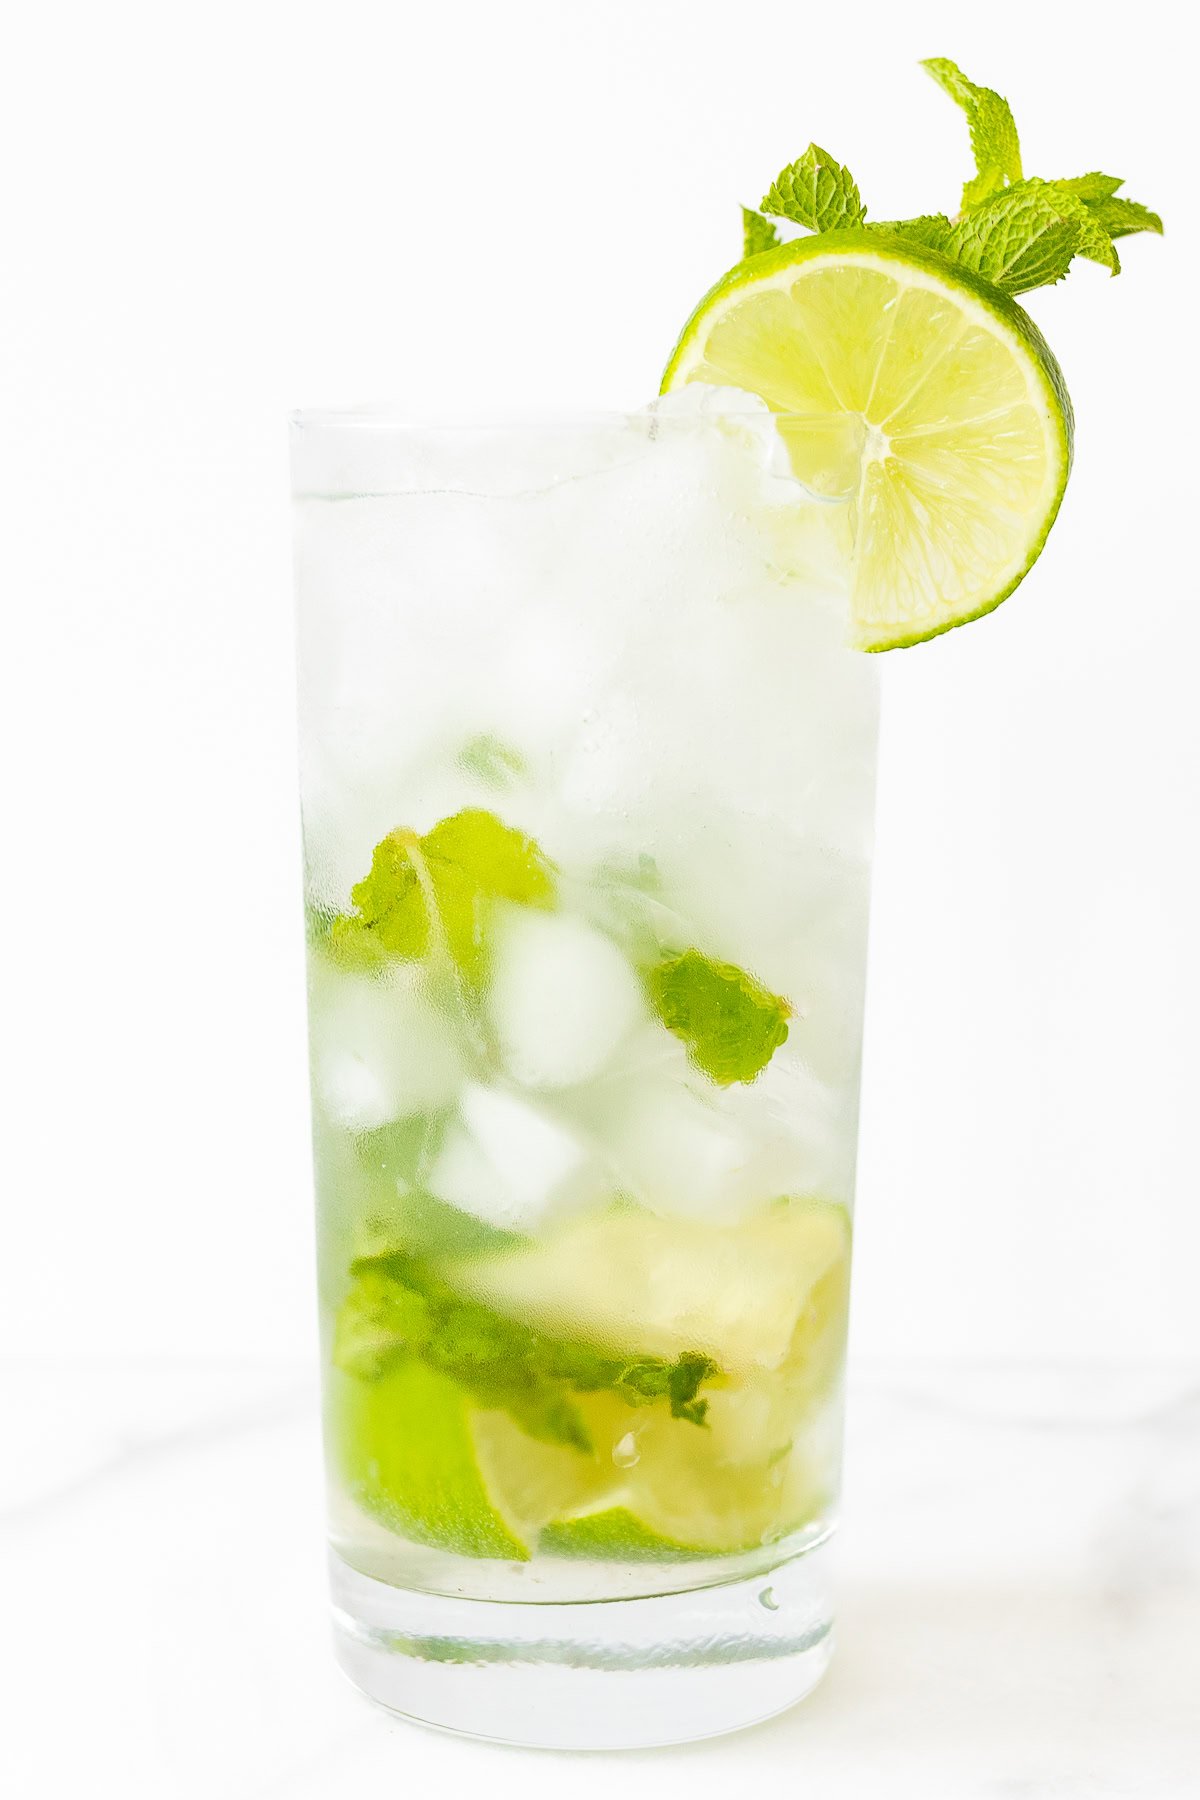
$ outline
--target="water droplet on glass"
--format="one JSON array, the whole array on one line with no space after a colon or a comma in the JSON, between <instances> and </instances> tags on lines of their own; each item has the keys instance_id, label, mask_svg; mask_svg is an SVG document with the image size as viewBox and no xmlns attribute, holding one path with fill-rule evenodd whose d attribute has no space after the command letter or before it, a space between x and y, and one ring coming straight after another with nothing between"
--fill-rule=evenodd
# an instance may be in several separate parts
<instances>
[{"instance_id":1,"label":"water droplet on glass","mask_svg":"<svg viewBox=\"0 0 1200 1800\"><path fill-rule=\"evenodd\" d=\"M772 1612L779 1610L779 1602L772 1588L766 1587L758 1596L760 1604Z\"/></svg>"},{"instance_id":2,"label":"water droplet on glass","mask_svg":"<svg viewBox=\"0 0 1200 1800\"><path fill-rule=\"evenodd\" d=\"M614 1446L612 1450L612 1460L618 1466L624 1468L631 1468L638 1463L640 1455L633 1432L627 1432Z\"/></svg>"}]
</instances>

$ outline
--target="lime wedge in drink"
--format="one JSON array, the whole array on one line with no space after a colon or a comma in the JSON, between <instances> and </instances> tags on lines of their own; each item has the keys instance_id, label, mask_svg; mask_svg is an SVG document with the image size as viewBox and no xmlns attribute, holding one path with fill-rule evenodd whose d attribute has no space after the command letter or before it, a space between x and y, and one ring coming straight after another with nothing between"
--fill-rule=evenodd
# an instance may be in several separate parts
<instances>
[{"instance_id":1,"label":"lime wedge in drink","mask_svg":"<svg viewBox=\"0 0 1200 1800\"><path fill-rule=\"evenodd\" d=\"M598 1396L580 1404L595 1443L592 1453L532 1441L506 1416L495 1411L477 1414L473 1427L479 1470L490 1494L530 1545L552 1555L627 1561L721 1555L754 1549L788 1535L818 1514L826 1494L808 1446L792 1442L798 1426L795 1404L779 1375L713 1394L704 1427Z\"/></svg>"},{"instance_id":2,"label":"lime wedge in drink","mask_svg":"<svg viewBox=\"0 0 1200 1800\"><path fill-rule=\"evenodd\" d=\"M480 1471L468 1397L453 1380L415 1359L408 1359L370 1382L333 1371L328 1401L330 1452L353 1502L389 1528L414 1542L466 1556L526 1561L530 1551L497 1506Z\"/></svg>"},{"instance_id":3,"label":"lime wedge in drink","mask_svg":"<svg viewBox=\"0 0 1200 1800\"><path fill-rule=\"evenodd\" d=\"M633 1407L610 1393L580 1394L578 1404L594 1449L588 1456L571 1447L533 1443L511 1420L496 1412L477 1415L473 1431L487 1490L524 1539L548 1554L627 1561L732 1554L777 1541L811 1521L828 1499L829 1471L812 1436L836 1383L845 1341L849 1235L844 1212L833 1206L812 1203L777 1209L787 1229L771 1233L773 1252L792 1288L784 1310L772 1312L773 1283L764 1282L765 1313L757 1325L724 1334L725 1371L705 1392L706 1413L700 1425L656 1407ZM652 1229L642 1241L652 1258L642 1277L622 1233L606 1248L595 1238L577 1261L576 1295L594 1327L601 1295L633 1303L638 1323L623 1315L619 1326L629 1347L678 1331L676 1265L684 1246L677 1242L672 1257ZM729 1292L755 1311L741 1284L745 1272L731 1243L723 1260ZM684 1273L703 1272L694 1247ZM633 1280L633 1295L621 1293L621 1282ZM627 1214L646 1232L647 1217ZM622 1252L619 1265L611 1259L617 1242Z\"/></svg>"},{"instance_id":4,"label":"lime wedge in drink","mask_svg":"<svg viewBox=\"0 0 1200 1800\"><path fill-rule=\"evenodd\" d=\"M540 1329L630 1353L674 1358L688 1352L702 1352L728 1373L779 1366L787 1356L812 1291L832 1271L845 1271L851 1227L842 1207L818 1200L783 1201L733 1228L659 1216L631 1207L618 1207L569 1223L542 1237L497 1253L442 1263L442 1272L453 1287L499 1312Z\"/></svg>"},{"instance_id":5,"label":"lime wedge in drink","mask_svg":"<svg viewBox=\"0 0 1200 1800\"><path fill-rule=\"evenodd\" d=\"M809 1435L812 1416L799 1401L786 1372L749 1378L712 1392L703 1428L657 1414L623 1412L606 1418L603 1400L588 1415L598 1446L603 1444L611 1476L602 1491L576 1495L549 1515L537 1543L541 1551L562 1556L638 1560L723 1555L754 1550L791 1534L817 1516L827 1496L828 1478Z\"/></svg>"},{"instance_id":6,"label":"lime wedge in drink","mask_svg":"<svg viewBox=\"0 0 1200 1800\"><path fill-rule=\"evenodd\" d=\"M332 1370L328 1414L331 1453L351 1500L390 1529L414 1542L466 1556L526 1561L537 1547L561 1555L630 1559L728 1554L777 1540L816 1515L828 1485L808 1436L835 1386L845 1335L850 1225L842 1208L812 1200L780 1204L734 1231L665 1220L622 1207L565 1229L557 1239L446 1266L491 1303L561 1332L634 1370L647 1355L698 1352L721 1359L705 1383L699 1417L611 1388L582 1383L569 1397L581 1431L569 1441L531 1431L528 1420L484 1399L413 1352L370 1373L369 1337L356 1344L361 1371ZM497 1355L497 1333L481 1333L475 1354ZM382 1330L381 1315L368 1310L358 1328Z\"/></svg>"},{"instance_id":7,"label":"lime wedge in drink","mask_svg":"<svg viewBox=\"0 0 1200 1800\"><path fill-rule=\"evenodd\" d=\"M686 325L663 378L663 392L694 382L737 387L762 397L776 415L797 477L816 493L849 501L852 515L851 602L854 642L866 651L914 644L994 609L1016 587L1038 556L1060 504L1071 462L1072 413L1060 370L1034 323L1006 293L934 252L854 228L797 240L751 257L728 273L702 301Z\"/></svg>"}]
</instances>

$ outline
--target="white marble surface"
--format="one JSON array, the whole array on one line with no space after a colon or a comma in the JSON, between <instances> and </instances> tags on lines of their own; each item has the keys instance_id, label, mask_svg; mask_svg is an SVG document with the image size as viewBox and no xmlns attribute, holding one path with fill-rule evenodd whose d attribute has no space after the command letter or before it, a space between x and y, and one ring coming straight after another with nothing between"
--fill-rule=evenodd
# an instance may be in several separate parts
<instances>
[{"instance_id":1,"label":"white marble surface","mask_svg":"<svg viewBox=\"0 0 1200 1800\"><path fill-rule=\"evenodd\" d=\"M328 1651L314 1402L308 1373L279 1367L184 1364L76 1365L44 1361L3 1368L5 1462L0 1470L0 1696L0 1790L21 1800L119 1796L129 1800L338 1800L348 1796L498 1794L561 1796L734 1796L747 1780L827 1800L1179 1800L1200 1793L1200 1369L894 1367L854 1371L840 1573L840 1646L832 1674L802 1709L743 1735L677 1750L587 1757L499 1749L412 1728L369 1707L338 1676Z\"/></svg>"}]
</instances>

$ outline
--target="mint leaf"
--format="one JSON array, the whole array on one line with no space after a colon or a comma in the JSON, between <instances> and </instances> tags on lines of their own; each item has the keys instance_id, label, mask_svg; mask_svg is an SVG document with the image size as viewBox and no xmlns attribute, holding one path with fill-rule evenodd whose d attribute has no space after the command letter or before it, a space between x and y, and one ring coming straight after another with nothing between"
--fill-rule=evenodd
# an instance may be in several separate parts
<instances>
[{"instance_id":1,"label":"mint leaf","mask_svg":"<svg viewBox=\"0 0 1200 1800\"><path fill-rule=\"evenodd\" d=\"M503 899L549 910L555 903L554 870L535 842L487 811L469 808L442 821L422 837L409 830L394 830L376 846L368 874L351 891L355 912L335 922L331 937L344 951L366 932L390 956L408 960L441 953L470 985L478 985L485 971L488 929L495 901Z\"/></svg>"},{"instance_id":2,"label":"mint leaf","mask_svg":"<svg viewBox=\"0 0 1200 1800\"><path fill-rule=\"evenodd\" d=\"M400 1347L419 1355L433 1336L433 1318L427 1302L420 1293L388 1279L381 1269L359 1265L359 1273L336 1318L332 1354L334 1364L348 1374L368 1380L377 1378L393 1365Z\"/></svg>"},{"instance_id":3,"label":"mint leaf","mask_svg":"<svg viewBox=\"0 0 1200 1800\"><path fill-rule=\"evenodd\" d=\"M334 909L306 907L306 939L310 948L320 950L341 968L368 973L376 971L387 961L386 953L379 941L368 932L363 923L352 915L339 913Z\"/></svg>"},{"instance_id":4,"label":"mint leaf","mask_svg":"<svg viewBox=\"0 0 1200 1800\"><path fill-rule=\"evenodd\" d=\"M481 734L468 741L458 755L457 762L460 769L494 790L510 788L527 773L525 761L518 751L493 734Z\"/></svg>"},{"instance_id":5,"label":"mint leaf","mask_svg":"<svg viewBox=\"0 0 1200 1800\"><path fill-rule=\"evenodd\" d=\"M775 226L759 212L742 206L743 237L743 260L779 245L780 239Z\"/></svg>"},{"instance_id":6,"label":"mint leaf","mask_svg":"<svg viewBox=\"0 0 1200 1800\"><path fill-rule=\"evenodd\" d=\"M1112 239L1144 231L1151 231L1161 235L1164 228L1160 216L1141 204L1120 196L1105 196L1087 202L1088 210Z\"/></svg>"},{"instance_id":7,"label":"mint leaf","mask_svg":"<svg viewBox=\"0 0 1200 1800\"><path fill-rule=\"evenodd\" d=\"M1118 273L1121 266L1111 238L1095 211L1112 201L1086 202L1066 184L1031 178L1015 184L963 214L945 245L947 254L1010 292L1021 292L1059 280L1066 273L1075 254L1083 255Z\"/></svg>"},{"instance_id":8,"label":"mint leaf","mask_svg":"<svg viewBox=\"0 0 1200 1800\"><path fill-rule=\"evenodd\" d=\"M1045 186L1052 191L1055 203L1076 226L1076 249L1078 253L1107 267L1114 275L1120 272L1120 262L1111 237L1096 217L1093 208L1066 184L1032 182L1021 185Z\"/></svg>"},{"instance_id":9,"label":"mint leaf","mask_svg":"<svg viewBox=\"0 0 1200 1800\"><path fill-rule=\"evenodd\" d=\"M388 1246L389 1253L398 1250L426 1257L467 1257L495 1254L514 1247L524 1241L520 1235L480 1220L423 1189L412 1189L402 1195L394 1219L395 1230Z\"/></svg>"},{"instance_id":10,"label":"mint leaf","mask_svg":"<svg viewBox=\"0 0 1200 1800\"><path fill-rule=\"evenodd\" d=\"M1053 184L1058 188L1073 192L1086 202L1104 199L1113 196L1122 185L1121 178L1113 178L1096 171L1078 177L1057 179Z\"/></svg>"},{"instance_id":11,"label":"mint leaf","mask_svg":"<svg viewBox=\"0 0 1200 1800\"><path fill-rule=\"evenodd\" d=\"M898 238L937 250L944 250L948 242L953 229L951 222L944 214L932 214L896 221L868 223L865 228L878 234Z\"/></svg>"},{"instance_id":12,"label":"mint leaf","mask_svg":"<svg viewBox=\"0 0 1200 1800\"><path fill-rule=\"evenodd\" d=\"M355 1246L359 1256L405 1253L424 1257L469 1256L502 1251L523 1241L518 1234L493 1226L431 1194L426 1187L429 1171L443 1143L452 1111L413 1116L355 1136L354 1145L354 1171L362 1174L356 1192L348 1196L357 1219Z\"/></svg>"},{"instance_id":13,"label":"mint leaf","mask_svg":"<svg viewBox=\"0 0 1200 1800\"><path fill-rule=\"evenodd\" d=\"M948 58L926 59L922 65L965 112L976 166L976 176L964 186L962 202L964 210L974 207L1002 189L1007 183L1021 180L1023 174L1018 134L1009 103L995 91L975 84Z\"/></svg>"},{"instance_id":14,"label":"mint leaf","mask_svg":"<svg viewBox=\"0 0 1200 1800\"><path fill-rule=\"evenodd\" d=\"M355 1135L354 1146L357 1160L363 1170L396 1195L420 1184L439 1153L452 1112L447 1109L432 1113L419 1113Z\"/></svg>"},{"instance_id":15,"label":"mint leaf","mask_svg":"<svg viewBox=\"0 0 1200 1800\"><path fill-rule=\"evenodd\" d=\"M707 1400L697 1398L701 1385L717 1371L709 1359L700 1353L685 1352L673 1363L648 1358L625 1369L620 1380L620 1390L628 1394L640 1396L641 1401L650 1402L660 1398L668 1398L671 1415L698 1424L704 1423L708 1405ZM641 1403L635 1398L631 1403Z\"/></svg>"},{"instance_id":16,"label":"mint leaf","mask_svg":"<svg viewBox=\"0 0 1200 1800\"><path fill-rule=\"evenodd\" d=\"M1157 214L1139 203L1117 195L1123 181L1095 171L1079 177L1058 179L1051 184L1058 190L1073 194L1084 203L1092 217L1111 239L1142 231L1163 232L1162 220Z\"/></svg>"},{"instance_id":17,"label":"mint leaf","mask_svg":"<svg viewBox=\"0 0 1200 1800\"><path fill-rule=\"evenodd\" d=\"M817 145L811 144L801 157L779 174L761 203L763 212L788 219L815 232L860 224L866 213L857 185L848 170Z\"/></svg>"},{"instance_id":18,"label":"mint leaf","mask_svg":"<svg viewBox=\"0 0 1200 1800\"><path fill-rule=\"evenodd\" d=\"M789 1004L735 965L715 961L693 948L667 957L646 972L646 983L653 1006L665 1026L686 1043L696 1065L719 1086L754 1080L788 1036Z\"/></svg>"},{"instance_id":19,"label":"mint leaf","mask_svg":"<svg viewBox=\"0 0 1200 1800\"><path fill-rule=\"evenodd\" d=\"M920 245L948 257L1010 293L1021 293L1062 279L1075 256L1084 256L1119 274L1121 264L1113 241L1137 231L1163 232L1162 220L1151 209L1120 196L1121 180L1097 170L1055 180L1024 177L1018 130L1008 101L996 91L973 82L950 58L931 58L921 65L965 113L976 167L975 176L964 185L960 215L954 221L939 213L892 221L868 221L859 191L849 171L816 144L781 172L762 202L763 213L784 217L816 234L850 224L881 238ZM766 220L743 208L745 258L770 245Z\"/></svg>"},{"instance_id":20,"label":"mint leaf","mask_svg":"<svg viewBox=\"0 0 1200 1800\"><path fill-rule=\"evenodd\" d=\"M946 244L946 254L1008 292L1017 293L1058 281L1065 275L1079 245L1079 226L1049 184L1027 183L1004 191L964 214L954 227Z\"/></svg>"},{"instance_id":21,"label":"mint leaf","mask_svg":"<svg viewBox=\"0 0 1200 1800\"><path fill-rule=\"evenodd\" d=\"M591 1451L591 1437L573 1395L610 1391L632 1407L665 1403L673 1417L703 1426L708 1402L699 1396L700 1387L720 1374L715 1364L700 1352L688 1352L673 1360L650 1357L623 1358L591 1344L544 1335L459 1295L419 1258L398 1254L357 1261L352 1267L353 1284L339 1312L334 1331L333 1360L344 1372L365 1380L376 1379L406 1356L415 1356L457 1382L483 1407L503 1410L532 1438Z\"/></svg>"}]
</instances>

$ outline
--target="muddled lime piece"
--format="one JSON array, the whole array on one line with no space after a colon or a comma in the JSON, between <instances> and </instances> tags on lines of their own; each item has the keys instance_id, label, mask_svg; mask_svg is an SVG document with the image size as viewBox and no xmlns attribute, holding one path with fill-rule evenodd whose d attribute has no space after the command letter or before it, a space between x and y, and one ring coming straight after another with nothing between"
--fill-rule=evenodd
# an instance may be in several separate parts
<instances>
[{"instance_id":1,"label":"muddled lime piece","mask_svg":"<svg viewBox=\"0 0 1200 1800\"><path fill-rule=\"evenodd\" d=\"M844 1353L849 1269L849 1233L845 1214L835 1207L811 1203L795 1208L790 1276L794 1283L783 1349L777 1354L777 1325L757 1342L770 1349L771 1363L743 1356L738 1369L706 1389L707 1413L699 1426L656 1409L632 1407L609 1395L582 1396L578 1402L594 1448L586 1457L568 1446L532 1445L511 1421L497 1414L481 1415L474 1429L490 1491L541 1553L632 1562L734 1554L774 1543L814 1521L830 1498L833 1464L824 1441ZM658 1327L671 1315L664 1299L672 1278L671 1257L663 1257ZM736 1269L729 1253L725 1269L736 1292ZM787 1239L781 1233L770 1240L781 1257ZM811 1261L795 1254L803 1235ZM743 1292L749 1316L754 1302Z\"/></svg>"},{"instance_id":2,"label":"muddled lime piece","mask_svg":"<svg viewBox=\"0 0 1200 1800\"><path fill-rule=\"evenodd\" d=\"M663 1217L629 1206L616 1206L499 1253L444 1263L440 1270L449 1284L496 1310L538 1328L631 1353L674 1358L691 1351L706 1355L727 1373L778 1366L787 1355L813 1289L833 1268L845 1268L849 1249L849 1221L842 1207L816 1200L785 1201L731 1227Z\"/></svg>"},{"instance_id":3,"label":"muddled lime piece","mask_svg":"<svg viewBox=\"0 0 1200 1800\"><path fill-rule=\"evenodd\" d=\"M815 1519L828 1497L829 1469L812 1432L835 1389L844 1348L850 1227L843 1209L818 1201L792 1201L732 1228L702 1227L620 1207L562 1230L554 1239L445 1267L532 1326L545 1323L636 1364L640 1356L700 1352L720 1358L698 1419L609 1389L573 1393L582 1428L578 1443L532 1436L512 1412L483 1404L450 1376L410 1353L374 1372L331 1372L329 1430L334 1460L351 1500L400 1537L466 1556L525 1561L534 1552L625 1561L733 1554L777 1541Z\"/></svg>"},{"instance_id":4,"label":"muddled lime piece","mask_svg":"<svg viewBox=\"0 0 1200 1800\"><path fill-rule=\"evenodd\" d=\"M411 1541L464 1555L526 1561L530 1552L493 1501L481 1472L471 1427L469 1398L454 1381L414 1359L408 1359L370 1381L331 1370L328 1425L333 1460L351 1500L386 1527Z\"/></svg>"},{"instance_id":5,"label":"muddled lime piece","mask_svg":"<svg viewBox=\"0 0 1200 1800\"><path fill-rule=\"evenodd\" d=\"M713 1395L704 1428L599 1402L587 1412L597 1450L590 1479L573 1492L563 1490L557 1506L545 1516L537 1543L540 1553L625 1561L708 1557L748 1552L779 1541L816 1518L828 1496L828 1476L807 1432L812 1418L782 1372L732 1385Z\"/></svg>"}]
</instances>

